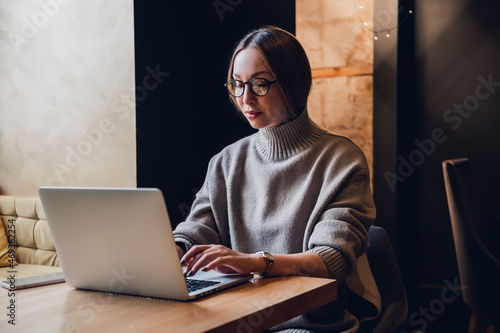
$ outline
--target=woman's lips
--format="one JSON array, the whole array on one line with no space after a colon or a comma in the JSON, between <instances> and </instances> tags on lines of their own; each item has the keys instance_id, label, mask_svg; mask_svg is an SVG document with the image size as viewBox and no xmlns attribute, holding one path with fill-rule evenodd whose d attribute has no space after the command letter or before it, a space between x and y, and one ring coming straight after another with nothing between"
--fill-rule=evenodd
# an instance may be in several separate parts
<instances>
[{"instance_id":1,"label":"woman's lips","mask_svg":"<svg viewBox=\"0 0 500 333\"><path fill-rule=\"evenodd\" d=\"M246 111L244 112L247 118L251 120L253 120L259 117L263 112L257 111Z\"/></svg>"}]
</instances>

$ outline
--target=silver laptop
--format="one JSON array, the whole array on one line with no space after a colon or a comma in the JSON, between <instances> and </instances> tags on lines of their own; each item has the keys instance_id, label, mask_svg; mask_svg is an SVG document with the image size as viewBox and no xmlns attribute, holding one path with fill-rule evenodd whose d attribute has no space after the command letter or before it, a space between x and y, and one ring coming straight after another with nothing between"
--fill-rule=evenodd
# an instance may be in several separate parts
<instances>
[{"instance_id":1,"label":"silver laptop","mask_svg":"<svg viewBox=\"0 0 500 333\"><path fill-rule=\"evenodd\" d=\"M60 262L67 284L75 288L179 300L191 300L249 280L253 275L222 274L212 271L199 273L187 279L184 276L173 237L170 221L161 191L157 189L91 188L41 187L39 193ZM188 283L193 290L188 291Z\"/></svg>"}]
</instances>

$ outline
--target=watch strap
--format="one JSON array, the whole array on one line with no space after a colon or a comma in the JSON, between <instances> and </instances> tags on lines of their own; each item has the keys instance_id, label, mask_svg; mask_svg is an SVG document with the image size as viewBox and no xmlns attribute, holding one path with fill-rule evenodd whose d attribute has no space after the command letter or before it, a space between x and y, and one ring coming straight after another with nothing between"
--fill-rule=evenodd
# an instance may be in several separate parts
<instances>
[{"instance_id":1,"label":"watch strap","mask_svg":"<svg viewBox=\"0 0 500 333\"><path fill-rule=\"evenodd\" d=\"M258 252L259 255L260 253L265 262L266 262L266 266L263 272L261 273L256 273L256 275L263 276L264 276L268 275L272 268L274 264L274 258L270 253L262 251Z\"/></svg>"}]
</instances>

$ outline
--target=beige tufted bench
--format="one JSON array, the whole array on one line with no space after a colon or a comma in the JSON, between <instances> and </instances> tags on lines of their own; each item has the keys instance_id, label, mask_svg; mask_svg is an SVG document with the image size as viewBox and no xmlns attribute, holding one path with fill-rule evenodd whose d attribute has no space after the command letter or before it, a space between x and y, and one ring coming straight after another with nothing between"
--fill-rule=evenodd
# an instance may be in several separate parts
<instances>
[{"instance_id":1,"label":"beige tufted bench","mask_svg":"<svg viewBox=\"0 0 500 333\"><path fill-rule=\"evenodd\" d=\"M18 264L15 269L18 278L61 272L58 258L42 206L41 202L39 198L31 198L8 196L4 196L0 195L0 215L3 226L8 236L8 226L14 224L15 226L15 239L16 243L15 252L16 260ZM10 267L0 267L0 279L4 279L9 276L7 272L12 270Z\"/></svg>"}]
</instances>

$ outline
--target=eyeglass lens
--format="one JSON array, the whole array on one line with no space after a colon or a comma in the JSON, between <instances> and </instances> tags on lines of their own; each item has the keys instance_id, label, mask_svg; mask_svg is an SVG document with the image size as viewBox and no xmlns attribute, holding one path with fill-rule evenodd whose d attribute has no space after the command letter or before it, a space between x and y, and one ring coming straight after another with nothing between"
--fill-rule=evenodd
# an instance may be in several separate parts
<instances>
[{"instance_id":1,"label":"eyeglass lens","mask_svg":"<svg viewBox=\"0 0 500 333\"><path fill-rule=\"evenodd\" d=\"M266 79L255 78L247 82L250 86L251 92L258 96L263 96L267 94L269 90L270 83ZM227 82L226 86L230 94L236 97L239 97L243 95L245 87L245 83L237 80L231 80Z\"/></svg>"}]
</instances>

